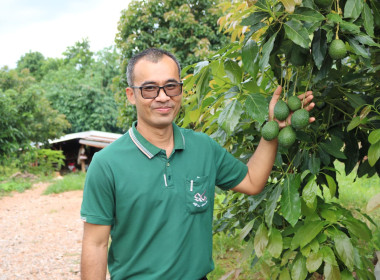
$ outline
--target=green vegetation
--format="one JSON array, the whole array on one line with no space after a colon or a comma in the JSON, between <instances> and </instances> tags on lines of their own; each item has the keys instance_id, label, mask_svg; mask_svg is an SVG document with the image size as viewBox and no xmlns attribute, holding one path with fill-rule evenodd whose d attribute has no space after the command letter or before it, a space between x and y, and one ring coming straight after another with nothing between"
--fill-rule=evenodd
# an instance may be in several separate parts
<instances>
[{"instance_id":1,"label":"green vegetation","mask_svg":"<svg viewBox=\"0 0 380 280\"><path fill-rule=\"evenodd\" d=\"M241 233L241 229L234 232L227 233L223 231L214 233L214 253L215 269L210 275L210 279L218 279L232 271L241 270L240 279L260 279L259 267L255 266L251 267L251 264L257 262L253 256L246 256L246 252L250 245L240 239ZM338 172L337 181L338 179L340 187L339 190L340 192L339 199L335 197L332 200L349 209L356 212L358 209L357 215L364 221L366 221L360 213L367 214L371 217L376 224L380 225L380 208L370 213L366 213L366 206L368 202L372 197L380 192L380 180L379 176L356 178L354 174L347 176L344 175L344 165L339 162L334 162ZM375 225L370 224L373 234L374 247L380 250L380 231ZM215 218L217 217L220 209L219 207L223 207L223 204L219 204L225 199L226 195L223 193L216 196ZM369 247L366 253L370 259L373 254L373 250Z\"/></svg>"},{"instance_id":2,"label":"green vegetation","mask_svg":"<svg viewBox=\"0 0 380 280\"><path fill-rule=\"evenodd\" d=\"M82 190L84 186L85 178L85 173L81 172L77 172L75 173L71 173L66 175L61 179L55 179L48 187L44 192L45 195L56 193L54 194L70 191L78 190Z\"/></svg>"},{"instance_id":3,"label":"green vegetation","mask_svg":"<svg viewBox=\"0 0 380 280\"><path fill-rule=\"evenodd\" d=\"M334 166L336 160L344 164L344 175L353 174L359 178L380 174L380 138L378 122L380 114L379 91L379 38L375 36L380 31L380 4L374 0L331 1L331 6L321 8L312 0L260 0L256 1L228 1L222 5L225 15L219 21L222 28L236 40L212 56L183 70L185 95L183 112L179 119L180 125L207 133L237 157L247 161L260 142L262 136L259 130L268 119L268 101L279 84L283 89L282 100L312 90L316 107L310 112L315 121L294 135L295 142L289 148L279 147L274 167L264 191L255 197L248 197L235 193L229 193L223 201L215 226L217 231L232 232L240 231L247 246L252 246L260 278L273 279L286 275L296 279L310 278L315 272L327 279L339 279L353 272L361 279L373 279L373 251L376 247L372 239L371 220L330 200L329 196L338 198L342 191L342 184L337 181L338 173ZM347 49L344 59L333 59L329 54L329 46L338 38L344 42ZM291 59L295 48L301 48L306 55L304 62L297 58Z\"/></svg>"},{"instance_id":4,"label":"green vegetation","mask_svg":"<svg viewBox=\"0 0 380 280\"><path fill-rule=\"evenodd\" d=\"M28 189L30 189L33 183L33 181L29 179L21 178L17 178L9 179L2 177L4 178L0 178L0 198L6 195L8 195L12 192L16 191L17 192L23 192Z\"/></svg>"},{"instance_id":5,"label":"green vegetation","mask_svg":"<svg viewBox=\"0 0 380 280\"><path fill-rule=\"evenodd\" d=\"M324 8L330 7L333 1L334 0L314 0L315 4L316 4L321 7Z\"/></svg>"}]
</instances>

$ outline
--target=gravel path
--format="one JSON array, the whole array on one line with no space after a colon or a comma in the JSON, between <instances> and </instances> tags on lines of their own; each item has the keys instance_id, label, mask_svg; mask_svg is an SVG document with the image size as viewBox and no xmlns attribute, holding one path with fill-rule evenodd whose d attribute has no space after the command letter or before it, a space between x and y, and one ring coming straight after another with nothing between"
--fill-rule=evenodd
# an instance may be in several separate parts
<instances>
[{"instance_id":1,"label":"gravel path","mask_svg":"<svg viewBox=\"0 0 380 280\"><path fill-rule=\"evenodd\" d=\"M11 196L0 198L0 280L33 279L40 280L49 279L76 280L80 279L79 271L83 223L78 216L82 199L82 191L75 191L51 195L41 195L48 185L44 183L39 183L23 193L15 193Z\"/></svg>"}]
</instances>

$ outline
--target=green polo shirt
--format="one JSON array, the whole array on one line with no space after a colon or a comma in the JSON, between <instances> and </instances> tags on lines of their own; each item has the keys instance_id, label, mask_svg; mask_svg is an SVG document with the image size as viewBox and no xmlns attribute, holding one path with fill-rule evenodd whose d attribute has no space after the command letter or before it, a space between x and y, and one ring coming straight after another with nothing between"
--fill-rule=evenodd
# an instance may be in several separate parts
<instances>
[{"instance_id":1,"label":"green polo shirt","mask_svg":"<svg viewBox=\"0 0 380 280\"><path fill-rule=\"evenodd\" d=\"M107 147L95 154L89 167L86 179L81 210L81 216L84 221L95 224L110 225L112 242L108 253L108 265L112 280L128 279L189 280L197 280L213 270L214 266L212 258L212 226L215 184L225 191L239 184L247 174L247 166L235 158L207 135L173 125L175 146L171 155L168 159L165 152L150 143L136 130L135 123L127 133Z\"/></svg>"}]
</instances>

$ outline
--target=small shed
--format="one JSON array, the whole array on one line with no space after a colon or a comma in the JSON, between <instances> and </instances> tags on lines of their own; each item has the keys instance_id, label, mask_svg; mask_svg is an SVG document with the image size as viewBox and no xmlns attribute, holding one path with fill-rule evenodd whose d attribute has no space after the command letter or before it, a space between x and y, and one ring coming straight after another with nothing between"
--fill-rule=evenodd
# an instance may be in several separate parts
<instances>
[{"instance_id":1,"label":"small shed","mask_svg":"<svg viewBox=\"0 0 380 280\"><path fill-rule=\"evenodd\" d=\"M65 163L65 169L67 170L74 171L80 168L84 173L90 163L94 153L104 148L117 139L123 135L121 134L98 131L86 131L82 132L67 134L58 139L51 140L49 142L54 150L62 150L66 158Z\"/></svg>"}]
</instances>

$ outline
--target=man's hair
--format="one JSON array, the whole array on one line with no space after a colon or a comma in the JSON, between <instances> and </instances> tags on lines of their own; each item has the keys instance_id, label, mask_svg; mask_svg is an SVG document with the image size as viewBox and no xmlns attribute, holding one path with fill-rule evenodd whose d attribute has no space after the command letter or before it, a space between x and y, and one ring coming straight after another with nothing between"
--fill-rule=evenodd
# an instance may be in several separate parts
<instances>
[{"instance_id":1,"label":"man's hair","mask_svg":"<svg viewBox=\"0 0 380 280\"><path fill-rule=\"evenodd\" d=\"M171 53L167 51L161 49L155 48L149 48L135 55L130 59L128 63L126 75L127 75L127 82L129 86L133 86L134 80L134 69L137 62L142 59L145 59L151 62L156 63L160 61L163 57L163 56L167 56L171 58L176 63L178 70L179 76L181 72L181 69L180 64L175 56Z\"/></svg>"}]
</instances>

